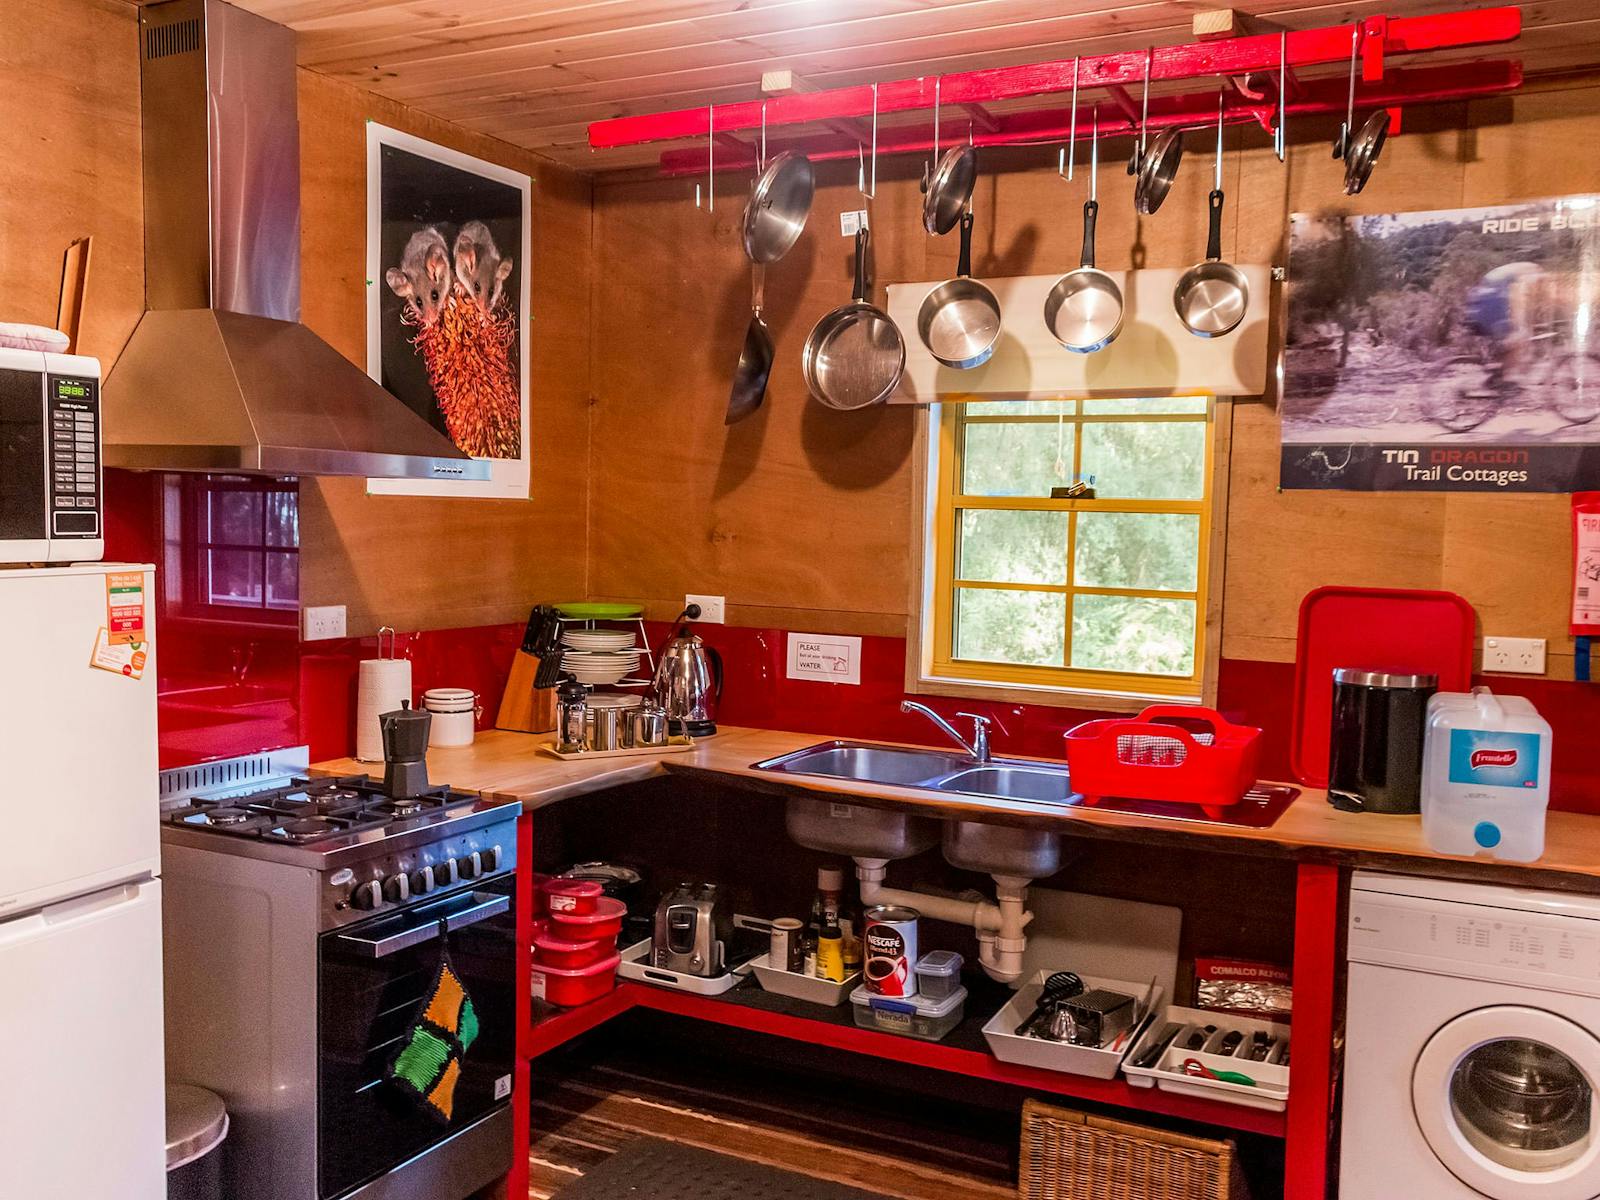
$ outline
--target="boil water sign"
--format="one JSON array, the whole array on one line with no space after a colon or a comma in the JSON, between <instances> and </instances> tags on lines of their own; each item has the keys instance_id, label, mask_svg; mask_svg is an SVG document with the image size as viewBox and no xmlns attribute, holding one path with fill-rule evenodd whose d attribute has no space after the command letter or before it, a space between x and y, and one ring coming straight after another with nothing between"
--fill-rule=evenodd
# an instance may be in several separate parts
<instances>
[{"instance_id":1,"label":"boil water sign","mask_svg":"<svg viewBox=\"0 0 1600 1200\"><path fill-rule=\"evenodd\" d=\"M1282 488L1405 491L1562 492L1600 488L1600 195L1578 195L1497 207L1378 215L1298 214L1292 215L1282 392L1280 481Z\"/></svg>"}]
</instances>

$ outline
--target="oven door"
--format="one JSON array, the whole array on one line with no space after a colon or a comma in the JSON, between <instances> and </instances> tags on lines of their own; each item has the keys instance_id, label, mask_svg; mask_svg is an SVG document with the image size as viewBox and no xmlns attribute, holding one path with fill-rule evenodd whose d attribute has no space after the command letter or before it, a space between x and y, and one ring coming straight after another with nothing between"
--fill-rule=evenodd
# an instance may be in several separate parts
<instances>
[{"instance_id":1,"label":"oven door","mask_svg":"<svg viewBox=\"0 0 1600 1200\"><path fill-rule=\"evenodd\" d=\"M330 1200L407 1162L509 1102L515 1045L515 875L509 874L446 893L408 908L322 934L319 939L318 1150L320 1197ZM466 1053L449 1124L439 1122L383 1077L386 1066L403 1045L434 978L445 943L453 965L476 1009L481 1032ZM510 1167L511 1147L507 1142L505 1168Z\"/></svg>"}]
</instances>

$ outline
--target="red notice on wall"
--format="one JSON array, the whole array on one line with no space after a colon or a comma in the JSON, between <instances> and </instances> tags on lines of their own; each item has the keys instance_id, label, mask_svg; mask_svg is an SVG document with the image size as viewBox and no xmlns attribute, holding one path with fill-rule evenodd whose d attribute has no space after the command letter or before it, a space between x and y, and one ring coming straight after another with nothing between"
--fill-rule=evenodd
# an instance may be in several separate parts
<instances>
[{"instance_id":1,"label":"red notice on wall","mask_svg":"<svg viewBox=\"0 0 1600 1200\"><path fill-rule=\"evenodd\" d=\"M1574 576L1571 633L1580 636L1600 636L1600 492L1578 492L1572 496Z\"/></svg>"}]
</instances>

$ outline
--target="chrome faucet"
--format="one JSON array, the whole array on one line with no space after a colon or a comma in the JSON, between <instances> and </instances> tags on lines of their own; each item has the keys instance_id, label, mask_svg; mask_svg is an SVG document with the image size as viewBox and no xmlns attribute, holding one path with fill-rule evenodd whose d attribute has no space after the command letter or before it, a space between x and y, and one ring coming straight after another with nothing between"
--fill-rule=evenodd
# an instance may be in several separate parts
<instances>
[{"instance_id":1,"label":"chrome faucet","mask_svg":"<svg viewBox=\"0 0 1600 1200\"><path fill-rule=\"evenodd\" d=\"M986 764L991 761L989 738L990 718L978 714L960 713L956 715L973 720L973 735L970 742L954 727L940 715L926 705L905 699L901 705L901 711L907 713L917 712L925 716L950 738L965 750L977 763Z\"/></svg>"}]
</instances>

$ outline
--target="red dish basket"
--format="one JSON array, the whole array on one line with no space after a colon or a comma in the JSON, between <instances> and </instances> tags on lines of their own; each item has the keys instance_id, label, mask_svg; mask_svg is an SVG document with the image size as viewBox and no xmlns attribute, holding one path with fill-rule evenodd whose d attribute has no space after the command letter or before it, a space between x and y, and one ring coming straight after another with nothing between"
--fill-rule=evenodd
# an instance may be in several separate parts
<instances>
[{"instance_id":1,"label":"red dish basket","mask_svg":"<svg viewBox=\"0 0 1600 1200\"><path fill-rule=\"evenodd\" d=\"M1232 724L1211 708L1170 704L1149 706L1135 718L1101 719L1080 725L1064 734L1071 787L1089 799L1113 797L1224 808L1240 802L1256 781L1261 729Z\"/></svg>"}]
</instances>

